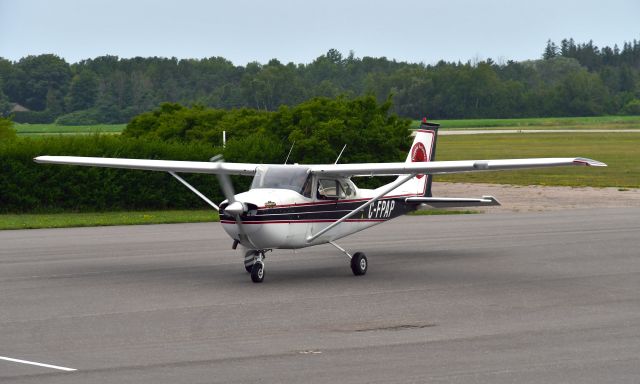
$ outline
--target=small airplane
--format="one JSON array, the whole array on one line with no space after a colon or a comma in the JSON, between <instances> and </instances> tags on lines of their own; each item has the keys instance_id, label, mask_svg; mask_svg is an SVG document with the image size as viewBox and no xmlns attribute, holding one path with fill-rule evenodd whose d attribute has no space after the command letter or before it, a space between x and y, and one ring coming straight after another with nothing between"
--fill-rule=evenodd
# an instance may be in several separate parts
<instances>
[{"instance_id":1,"label":"small airplane","mask_svg":"<svg viewBox=\"0 0 640 384\"><path fill-rule=\"evenodd\" d=\"M585 158L535 158L488 160L434 161L439 124L427 122L425 118L415 133L415 137L405 162L379 163L338 164L338 160L333 164L304 165L299 164L261 164L224 162L219 155L207 162L56 156L39 156L33 160L38 163L104 167L168 172L179 181L220 213L220 221L224 230L233 239L232 250L240 245L244 255L244 265L253 282L261 283L265 275L265 252L275 249L297 249L328 243L335 247L349 258L352 271L355 276L367 274L368 262L364 252L350 253L335 242L339 239L426 206L437 208L501 205L492 195L479 198L433 197L431 187L433 175L442 174L563 166L590 166L605 167L605 163ZM218 206L177 174L182 172L216 174L226 199ZM358 188L350 178L359 176L398 176L394 181L375 189ZM247 192L235 194L229 175L253 176L251 187Z\"/></svg>"}]
</instances>

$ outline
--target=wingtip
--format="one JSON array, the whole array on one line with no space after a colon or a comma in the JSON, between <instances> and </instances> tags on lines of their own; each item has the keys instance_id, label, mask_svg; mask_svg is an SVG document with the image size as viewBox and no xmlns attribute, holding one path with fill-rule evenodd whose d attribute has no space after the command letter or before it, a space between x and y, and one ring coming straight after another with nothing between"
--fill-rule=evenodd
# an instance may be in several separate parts
<instances>
[{"instance_id":1,"label":"wingtip","mask_svg":"<svg viewBox=\"0 0 640 384\"><path fill-rule=\"evenodd\" d=\"M607 167L607 164L599 161L587 158L574 158L573 162L578 165L590 166L601 167Z\"/></svg>"}]
</instances>

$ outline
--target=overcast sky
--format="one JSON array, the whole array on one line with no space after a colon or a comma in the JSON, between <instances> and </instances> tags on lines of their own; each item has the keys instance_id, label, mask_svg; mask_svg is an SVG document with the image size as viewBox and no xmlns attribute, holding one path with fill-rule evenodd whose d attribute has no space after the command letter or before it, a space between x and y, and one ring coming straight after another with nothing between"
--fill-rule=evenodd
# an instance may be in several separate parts
<instances>
[{"instance_id":1,"label":"overcast sky","mask_svg":"<svg viewBox=\"0 0 640 384\"><path fill-rule=\"evenodd\" d=\"M618 44L640 38L640 0L476 0L443 0L435 1L403 0L338 0L306 1L280 0L256 1L244 0L216 1L183 0L179 1L142 0L0 0L0 56L14 61L31 54L54 53L72 62L107 54L123 57L152 56L191 58L222 56L241 66L251 61L265 62L274 57L283 62L308 63L331 48L336 48L346 56L351 49L358 56L384 56L404 61L434 63L441 59L464 61L489 57L495 60L522 60L539 58L548 38L557 42L566 37L572 37L579 43L592 39L597 46Z\"/></svg>"}]
</instances>

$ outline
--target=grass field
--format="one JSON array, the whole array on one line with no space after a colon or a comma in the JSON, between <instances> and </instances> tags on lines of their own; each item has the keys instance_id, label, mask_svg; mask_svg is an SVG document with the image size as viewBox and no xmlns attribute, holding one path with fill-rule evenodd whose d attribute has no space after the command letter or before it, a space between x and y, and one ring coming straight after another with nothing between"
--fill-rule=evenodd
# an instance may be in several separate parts
<instances>
[{"instance_id":1,"label":"grass field","mask_svg":"<svg viewBox=\"0 0 640 384\"><path fill-rule=\"evenodd\" d=\"M475 119L453 120L433 120L433 122L441 124L442 129L480 129L484 128L499 129L640 129L640 116L600 116L598 117L564 117L542 118L495 119ZM417 119L412 126L417 128L421 123Z\"/></svg>"},{"instance_id":2,"label":"grass field","mask_svg":"<svg viewBox=\"0 0 640 384\"><path fill-rule=\"evenodd\" d=\"M146 211L124 212L78 213L34 214L0 214L0 230L19 229L52 228L96 226L131 225L200 222L208 222L219 221L218 212L211 210L174 210L172 211Z\"/></svg>"},{"instance_id":3,"label":"grass field","mask_svg":"<svg viewBox=\"0 0 640 384\"><path fill-rule=\"evenodd\" d=\"M482 172L470 174L444 175L434 177L440 181L465 182L477 182L524 185L586 186L640 188L640 135L633 133L578 133L572 134L551 132L532 135L519 135L507 134L444 136L438 138L436 159L443 160L487 159L541 157L587 157L608 163L608 168L567 167L514 171Z\"/></svg>"},{"instance_id":4,"label":"grass field","mask_svg":"<svg viewBox=\"0 0 640 384\"><path fill-rule=\"evenodd\" d=\"M52 124L21 124L15 123L14 126L19 136L36 136L55 135L92 134L97 133L120 134L125 128L127 124L106 124L82 126L67 126Z\"/></svg>"}]
</instances>

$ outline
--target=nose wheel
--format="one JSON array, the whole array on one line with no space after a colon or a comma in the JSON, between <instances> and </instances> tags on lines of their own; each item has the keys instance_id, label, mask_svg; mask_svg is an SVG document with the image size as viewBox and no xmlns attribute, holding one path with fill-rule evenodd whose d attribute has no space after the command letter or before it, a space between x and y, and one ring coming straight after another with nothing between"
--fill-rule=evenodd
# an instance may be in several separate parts
<instances>
[{"instance_id":1,"label":"nose wheel","mask_svg":"<svg viewBox=\"0 0 640 384\"><path fill-rule=\"evenodd\" d=\"M257 261L253 264L251 272L251 280L255 283L259 283L263 282L264 278L264 265L262 261Z\"/></svg>"},{"instance_id":2,"label":"nose wheel","mask_svg":"<svg viewBox=\"0 0 640 384\"><path fill-rule=\"evenodd\" d=\"M251 275L251 280L255 283L259 283L263 282L264 278L264 270L265 250L251 250L246 253L244 261L245 270Z\"/></svg>"}]
</instances>

